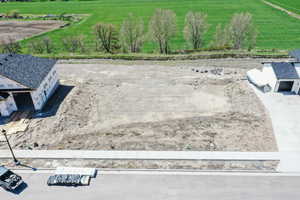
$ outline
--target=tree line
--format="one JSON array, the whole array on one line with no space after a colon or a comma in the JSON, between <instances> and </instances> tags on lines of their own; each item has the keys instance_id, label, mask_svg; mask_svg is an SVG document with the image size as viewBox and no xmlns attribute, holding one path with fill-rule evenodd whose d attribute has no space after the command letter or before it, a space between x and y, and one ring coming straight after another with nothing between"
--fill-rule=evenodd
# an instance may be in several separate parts
<instances>
[{"instance_id":1,"label":"tree line","mask_svg":"<svg viewBox=\"0 0 300 200\"><path fill-rule=\"evenodd\" d=\"M172 10L156 9L148 24L148 31L145 30L144 20L130 13L123 21L119 30L115 25L107 23L98 23L93 28L95 51L109 53L123 52L130 53L137 53L141 51L145 42L150 41L156 44L159 53L164 54L168 54L172 52L171 46L171 40L177 35L176 14ZM246 49L250 50L254 48L256 44L256 40L258 32L253 22L252 14L248 13L235 13L227 25L217 24L213 40L209 44L210 48L219 49ZM186 14L183 32L184 39L190 48L195 50L203 48L205 44L204 39L205 35L209 29L210 25L207 20L208 16L204 13L191 11ZM61 40L64 51L76 53L74 52L86 53L89 47L84 43L85 37L84 35L66 37ZM47 36L38 40L34 40L28 43L28 48L35 53L51 53L55 50L52 41ZM9 45L9 44L5 44L1 51L7 51L12 48L4 47Z\"/></svg>"}]
</instances>

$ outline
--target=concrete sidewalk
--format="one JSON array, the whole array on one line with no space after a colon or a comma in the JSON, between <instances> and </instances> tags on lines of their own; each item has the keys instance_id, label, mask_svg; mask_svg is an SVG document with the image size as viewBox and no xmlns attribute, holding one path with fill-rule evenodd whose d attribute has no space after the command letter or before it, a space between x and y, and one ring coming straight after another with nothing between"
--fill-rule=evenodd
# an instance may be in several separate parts
<instances>
[{"instance_id":1,"label":"concrete sidewalk","mask_svg":"<svg viewBox=\"0 0 300 200\"><path fill-rule=\"evenodd\" d=\"M79 159L102 160L177 160L184 161L193 160L230 161L280 161L277 171L282 172L291 173L300 172L300 152L222 152L214 151L216 152L198 151L106 151L96 150L92 151L88 150L14 150L15 154L17 158L24 159ZM0 159L6 159L11 158L11 153L7 150L0 150Z\"/></svg>"},{"instance_id":2,"label":"concrete sidewalk","mask_svg":"<svg viewBox=\"0 0 300 200\"><path fill-rule=\"evenodd\" d=\"M202 151L105 151L97 150L99 151L81 150L14 150L16 157L20 158L49 159L87 159L110 160L219 160L248 161L259 161L280 160L280 154L277 152L220 152L216 151L212 152ZM0 150L0 159L11 158L11 153L7 150Z\"/></svg>"}]
</instances>

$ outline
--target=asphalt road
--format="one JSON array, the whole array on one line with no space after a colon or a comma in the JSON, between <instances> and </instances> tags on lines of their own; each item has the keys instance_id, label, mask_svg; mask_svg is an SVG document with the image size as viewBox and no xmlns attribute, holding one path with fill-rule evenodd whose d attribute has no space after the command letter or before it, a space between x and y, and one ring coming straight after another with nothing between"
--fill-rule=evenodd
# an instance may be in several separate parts
<instances>
[{"instance_id":1,"label":"asphalt road","mask_svg":"<svg viewBox=\"0 0 300 200\"><path fill-rule=\"evenodd\" d=\"M21 200L95 200L166 200L172 199L185 200L197 200L201 199L214 200L278 200L286 199L291 200L300 198L300 176L268 176L224 175L183 175L147 174L103 174L99 173L96 179L92 179L91 185L84 187L62 187L57 186L47 187L46 182L49 174L21 174L28 185L21 193L15 195L0 189L0 200L12 200L16 199Z\"/></svg>"}]
</instances>

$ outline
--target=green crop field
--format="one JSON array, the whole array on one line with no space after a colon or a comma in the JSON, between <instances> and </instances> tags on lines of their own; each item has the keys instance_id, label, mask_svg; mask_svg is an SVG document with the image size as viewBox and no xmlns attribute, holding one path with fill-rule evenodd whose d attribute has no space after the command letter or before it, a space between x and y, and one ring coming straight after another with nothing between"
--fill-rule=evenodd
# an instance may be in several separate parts
<instances>
[{"instance_id":1,"label":"green crop field","mask_svg":"<svg viewBox=\"0 0 300 200\"><path fill-rule=\"evenodd\" d=\"M300 14L300 1L298 0L267 0L272 3L280 6L290 11L295 13Z\"/></svg>"},{"instance_id":2,"label":"green crop field","mask_svg":"<svg viewBox=\"0 0 300 200\"><path fill-rule=\"evenodd\" d=\"M92 27L98 22L105 22L112 23L119 27L125 17L130 13L140 16L144 21L146 29L150 17L156 8L170 9L176 12L178 32L171 45L173 49L187 49L182 32L185 16L188 11L200 11L208 14L208 20L210 25L210 29L205 37L207 47L212 39L216 25L220 23L224 24L228 22L233 14L239 12L250 12L253 16L259 32L257 44L257 49L291 49L300 47L300 21L263 3L259 0L166 0L96 0L92 1L56 1L34 2L22 2L2 3L0 6L0 14L12 10L17 10L22 14L59 14L63 13L74 14L90 14L90 16L82 21L66 28L57 30L46 34L54 41L57 48L56 53L63 52L61 39L73 35L80 35L82 34L86 36L86 43L91 46L94 45L93 38L94 38ZM143 50L145 52L152 52L155 47L151 42L147 42ZM291 5L299 5L298 0L290 1ZM288 0L279 0L283 2Z\"/></svg>"}]
</instances>

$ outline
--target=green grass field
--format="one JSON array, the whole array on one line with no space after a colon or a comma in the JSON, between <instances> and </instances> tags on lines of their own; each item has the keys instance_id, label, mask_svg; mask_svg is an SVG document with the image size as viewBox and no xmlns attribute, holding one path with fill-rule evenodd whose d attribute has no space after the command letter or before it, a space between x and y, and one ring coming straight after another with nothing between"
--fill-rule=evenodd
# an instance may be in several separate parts
<instances>
[{"instance_id":1,"label":"green grass field","mask_svg":"<svg viewBox=\"0 0 300 200\"><path fill-rule=\"evenodd\" d=\"M290 11L295 13L300 14L300 1L298 0L267 0L272 3L280 6Z\"/></svg>"},{"instance_id":2,"label":"green grass field","mask_svg":"<svg viewBox=\"0 0 300 200\"><path fill-rule=\"evenodd\" d=\"M78 35L82 34L86 35L86 43L94 46L92 28L97 22L105 22L112 23L119 27L125 17L130 13L132 13L143 18L145 22L145 26L147 29L148 20L156 8L172 9L176 14L177 18L178 32L176 37L173 39L172 44L173 49L187 49L182 32L185 16L188 11L200 11L208 14L209 23L211 24L210 29L206 36L206 47L213 37L217 23L227 23L233 14L239 12L249 12L253 14L255 23L259 31L257 46L258 49L291 49L300 47L300 21L291 17L286 14L266 5L259 0L167 0L96 0L92 1L79 1L33 2L25 3L21 2L17 3L5 3L0 5L0 14L8 11L17 9L22 14L59 14L63 13L76 14L91 14L88 18L79 23L73 25L67 28L54 31L46 34L53 40L58 48L56 53L62 52L61 38L73 35ZM155 46L151 42L147 42L144 48L144 52L152 52ZM292 3L299 0L289 1ZM297 1L296 5L300 5Z\"/></svg>"}]
</instances>

